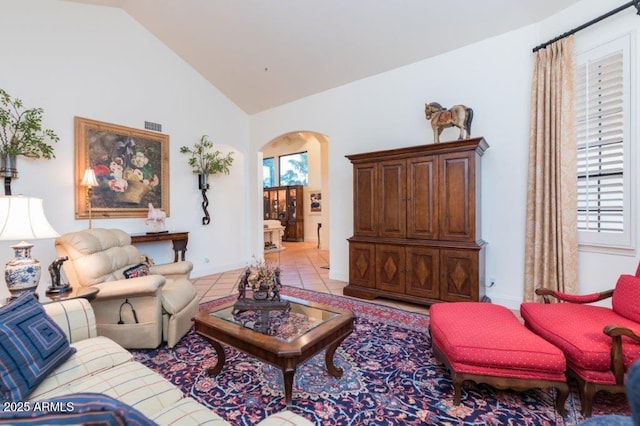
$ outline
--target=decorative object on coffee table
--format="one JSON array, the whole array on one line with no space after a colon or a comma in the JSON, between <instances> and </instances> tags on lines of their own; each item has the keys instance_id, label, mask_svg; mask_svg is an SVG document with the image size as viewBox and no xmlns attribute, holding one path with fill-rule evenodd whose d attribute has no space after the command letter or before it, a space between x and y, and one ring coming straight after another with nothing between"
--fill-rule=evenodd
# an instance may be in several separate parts
<instances>
[{"instance_id":1,"label":"decorative object on coffee table","mask_svg":"<svg viewBox=\"0 0 640 426\"><path fill-rule=\"evenodd\" d=\"M264 330L268 327L269 311L276 310L285 310L289 309L289 301L280 298L280 290L282 286L280 279L280 268L270 266L266 261L262 260L247 268L238 285L239 296L234 306L234 311L240 312L249 310L262 311L262 319L260 325L260 330Z\"/></svg>"},{"instance_id":2,"label":"decorative object on coffee table","mask_svg":"<svg viewBox=\"0 0 640 426\"><path fill-rule=\"evenodd\" d=\"M191 166L194 173L198 175L199 188L202 192L203 199L202 206L204 213L201 224L206 225L210 223L210 217L207 208L209 203L205 192L209 189L208 176L214 174L220 173L229 174L229 169L233 161L233 153L228 153L225 157L220 150L210 151L213 147L213 142L209 139L207 135L202 135L200 142L195 144L193 148L182 146L179 151L184 154L192 154L187 163Z\"/></svg>"},{"instance_id":3,"label":"decorative object on coffee table","mask_svg":"<svg viewBox=\"0 0 640 426\"><path fill-rule=\"evenodd\" d=\"M434 143L440 143L439 137L444 128L457 126L460 130L459 140L469 138L471 131L471 125L473 117L473 110L465 105L455 105L448 110L437 102L432 102L425 105L425 118L431 122L434 135Z\"/></svg>"},{"instance_id":4,"label":"decorative object on coffee table","mask_svg":"<svg viewBox=\"0 0 640 426\"><path fill-rule=\"evenodd\" d=\"M47 139L56 143L60 139L52 129L42 129L43 108L24 109L21 99L13 98L4 90L0 88L0 176L4 176L5 195L11 195L11 180L18 178L16 157L20 155L35 159L41 158L50 159L55 157L52 146L46 143Z\"/></svg>"},{"instance_id":5,"label":"decorative object on coffee table","mask_svg":"<svg viewBox=\"0 0 640 426\"><path fill-rule=\"evenodd\" d=\"M34 292L40 282L41 268L40 262L36 259L31 258L31 249L34 245L23 241L27 239L41 239L54 238L60 236L49 223L43 211L43 202L41 198L18 196L0 196L0 241L21 241L18 244L11 246L15 253L15 258L7 263L5 269L5 280L12 297L16 297L26 291Z\"/></svg>"}]
</instances>

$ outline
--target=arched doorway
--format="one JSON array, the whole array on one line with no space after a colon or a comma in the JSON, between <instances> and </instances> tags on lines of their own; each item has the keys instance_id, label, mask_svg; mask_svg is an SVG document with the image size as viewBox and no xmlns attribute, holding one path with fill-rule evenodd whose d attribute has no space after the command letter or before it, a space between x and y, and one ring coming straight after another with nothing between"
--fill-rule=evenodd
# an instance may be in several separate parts
<instances>
[{"instance_id":1,"label":"arched doorway","mask_svg":"<svg viewBox=\"0 0 640 426\"><path fill-rule=\"evenodd\" d=\"M304 241L317 243L318 247L325 250L329 248L329 210L328 157L328 137L320 133L311 131L293 131L281 135L271 140L261 147L263 162L263 186L281 186L288 185L287 181L281 182L281 175L286 167L285 163L290 156L301 153L306 153L306 170L298 172L306 173L306 180L303 186L302 206L304 237ZM264 206L263 202L263 218L265 217Z\"/></svg>"}]
</instances>

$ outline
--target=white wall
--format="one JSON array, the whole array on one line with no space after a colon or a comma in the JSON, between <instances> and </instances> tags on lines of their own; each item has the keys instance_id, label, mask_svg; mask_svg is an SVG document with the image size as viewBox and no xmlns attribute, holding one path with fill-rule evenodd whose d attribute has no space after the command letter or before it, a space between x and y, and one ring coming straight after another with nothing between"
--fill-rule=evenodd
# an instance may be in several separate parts
<instances>
[{"instance_id":1,"label":"white wall","mask_svg":"<svg viewBox=\"0 0 640 426\"><path fill-rule=\"evenodd\" d=\"M124 12L119 9L48 0L3 0L0 6L0 38L4 40L0 63L0 86L13 96L21 98L27 107L44 107L44 127L53 129L60 137L53 160L29 160L19 156L19 178L12 183L12 193L43 197L45 211L53 227L60 233L87 228L87 220L74 220L74 142L73 117L78 116L143 129L145 120L163 124L163 132L170 135L170 216L166 223L170 230L190 232L187 258L195 263L193 277L244 265L250 256L246 226L247 178L248 117L175 54ZM212 223L207 226L201 225L201 198L196 179L186 162L187 156L179 153L180 145L192 145L207 133L222 151L237 151L230 175L212 176L208 193ZM52 239L35 242L32 255L41 261L43 268L41 286L48 286L47 266L56 256ZM145 232L144 218L93 220L93 226L120 228L133 233ZM160 263L174 260L170 243L140 246L141 250L150 254ZM8 241L0 244L0 264L14 257ZM0 297L7 294L5 285L0 285Z\"/></svg>"},{"instance_id":2,"label":"white wall","mask_svg":"<svg viewBox=\"0 0 640 426\"><path fill-rule=\"evenodd\" d=\"M518 309L523 293L525 215L532 52L534 46L596 16L614 7L594 0L580 3L570 10L543 23L530 26L423 61L331 90L255 115L250 118L251 134L250 147L255 149L274 137L293 129L303 128L325 134L329 140L329 188L331 195L330 278L348 281L348 246L346 240L352 233L352 167L344 155L370 151L431 143L433 139L431 130L423 115L424 102L436 101L446 106L463 103L474 109L472 136L484 136L490 146L482 160L482 237L488 242L486 266L487 276L496 277L496 286L486 291L494 302ZM595 276L617 277L620 273L635 271L634 258L616 256L616 268L610 268L609 257L580 255L580 289L608 289L614 284L611 279L596 281ZM454 129L440 139L447 140L458 138ZM606 28L615 27L619 18L614 17ZM636 16L632 26L640 27L640 20ZM604 272L589 276L594 268Z\"/></svg>"},{"instance_id":3,"label":"white wall","mask_svg":"<svg viewBox=\"0 0 640 426\"><path fill-rule=\"evenodd\" d=\"M487 273L497 278L498 285L488 293L495 301L515 305L521 300L523 268L526 167L512 167L526 164L527 152L529 94L531 67L530 46L536 42L536 28L529 27L519 31L386 73L331 90L251 117L251 147L256 146L291 128L303 128L326 134L329 140L329 188L331 195L330 277L335 279L348 281L348 246L346 240L352 233L352 167L344 155L377 150L430 143L433 139L431 128L424 116L424 102L436 101L448 106L463 102L475 110L472 135L484 135L491 147L483 157L482 184L482 235L489 243L487 251ZM442 140L457 139L457 133L453 130L443 135Z\"/></svg>"}]
</instances>

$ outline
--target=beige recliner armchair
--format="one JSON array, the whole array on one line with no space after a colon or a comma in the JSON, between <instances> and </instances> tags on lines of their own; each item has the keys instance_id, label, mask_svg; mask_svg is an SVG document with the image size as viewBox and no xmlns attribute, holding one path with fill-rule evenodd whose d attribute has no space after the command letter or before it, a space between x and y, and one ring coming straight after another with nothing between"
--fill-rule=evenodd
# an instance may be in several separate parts
<instances>
[{"instance_id":1,"label":"beige recliner armchair","mask_svg":"<svg viewBox=\"0 0 640 426\"><path fill-rule=\"evenodd\" d=\"M55 240L56 251L61 256L67 256L68 260L63 263L63 269L72 287L94 286L101 290L91 302L95 314L98 334L107 336L126 348L156 348L164 339L171 348L191 329L193 316L197 313L199 299L195 288L188 278L193 266L189 261L150 266L148 275L125 279L124 271L141 263L141 255L131 243L130 235L121 230L96 228L64 234Z\"/></svg>"}]
</instances>

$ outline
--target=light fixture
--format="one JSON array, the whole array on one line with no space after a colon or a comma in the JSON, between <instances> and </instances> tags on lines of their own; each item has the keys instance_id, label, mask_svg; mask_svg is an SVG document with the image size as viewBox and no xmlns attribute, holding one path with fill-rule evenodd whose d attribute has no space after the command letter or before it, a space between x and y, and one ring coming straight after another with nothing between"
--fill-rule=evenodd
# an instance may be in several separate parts
<instances>
[{"instance_id":1,"label":"light fixture","mask_svg":"<svg viewBox=\"0 0 640 426\"><path fill-rule=\"evenodd\" d=\"M93 187L97 186L99 185L96 179L95 173L92 168L87 168L84 173L81 185L87 187L87 207L89 214L89 229L93 228L92 227L92 205L91 200L93 191Z\"/></svg>"},{"instance_id":2,"label":"light fixture","mask_svg":"<svg viewBox=\"0 0 640 426\"><path fill-rule=\"evenodd\" d=\"M20 196L0 196L0 241L21 241L17 244L12 246L16 257L7 263L5 269L5 279L9 291L13 298L26 291L34 291L39 283L41 272L40 261L31 258L31 249L34 245L23 241L27 239L40 239L55 238L59 236L49 223L43 211L43 200L39 198Z\"/></svg>"}]
</instances>

